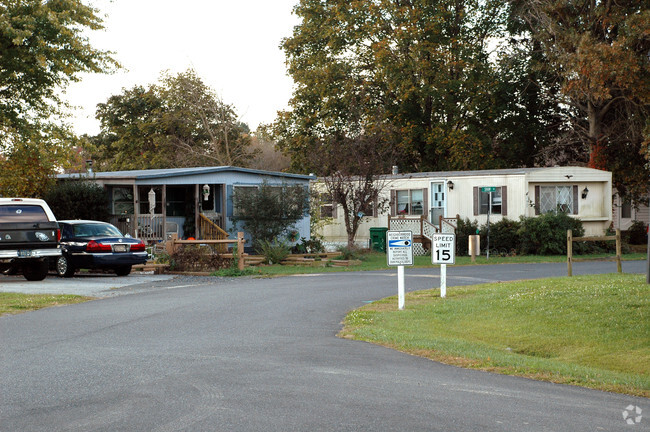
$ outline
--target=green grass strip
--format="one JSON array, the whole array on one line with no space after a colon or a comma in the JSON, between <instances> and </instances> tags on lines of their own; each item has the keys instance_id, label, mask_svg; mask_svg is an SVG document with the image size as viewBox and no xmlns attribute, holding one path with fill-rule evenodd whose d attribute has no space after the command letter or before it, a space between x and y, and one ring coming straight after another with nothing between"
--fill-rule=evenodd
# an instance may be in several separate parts
<instances>
[{"instance_id":1,"label":"green grass strip","mask_svg":"<svg viewBox=\"0 0 650 432\"><path fill-rule=\"evenodd\" d=\"M32 311L48 307L80 303L91 300L94 298L74 295L31 294L25 294L9 292L0 292L0 315L15 314Z\"/></svg>"},{"instance_id":2,"label":"green grass strip","mask_svg":"<svg viewBox=\"0 0 650 432\"><path fill-rule=\"evenodd\" d=\"M345 319L341 336L376 343L450 364L479 369L648 397L650 392L650 288L643 275L607 274L500 283L449 288L445 299L439 298L439 289L407 293L405 311L397 310L397 297L387 298L350 312Z\"/></svg>"}]
</instances>

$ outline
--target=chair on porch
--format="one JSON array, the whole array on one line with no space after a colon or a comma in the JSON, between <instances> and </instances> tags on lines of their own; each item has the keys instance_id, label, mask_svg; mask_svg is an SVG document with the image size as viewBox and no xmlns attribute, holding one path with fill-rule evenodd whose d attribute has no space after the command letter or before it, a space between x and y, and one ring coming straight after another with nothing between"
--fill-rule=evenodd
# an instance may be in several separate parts
<instances>
[{"instance_id":1,"label":"chair on porch","mask_svg":"<svg viewBox=\"0 0 650 432\"><path fill-rule=\"evenodd\" d=\"M165 240L169 240L173 234L177 234L178 235L180 234L179 230L179 226L178 223L174 222L166 222L165 231Z\"/></svg>"}]
</instances>

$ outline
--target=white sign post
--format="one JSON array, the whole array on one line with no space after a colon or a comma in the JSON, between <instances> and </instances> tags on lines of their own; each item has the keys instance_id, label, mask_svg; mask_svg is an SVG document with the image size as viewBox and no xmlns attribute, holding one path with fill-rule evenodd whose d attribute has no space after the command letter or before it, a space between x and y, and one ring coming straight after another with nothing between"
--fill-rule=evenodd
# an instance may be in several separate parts
<instances>
[{"instance_id":1,"label":"white sign post","mask_svg":"<svg viewBox=\"0 0 650 432\"><path fill-rule=\"evenodd\" d=\"M455 261L456 235L453 233L437 233L432 235L432 264L441 264L441 297L446 298L446 265L449 264L454 265Z\"/></svg>"},{"instance_id":2,"label":"white sign post","mask_svg":"<svg viewBox=\"0 0 650 432\"><path fill-rule=\"evenodd\" d=\"M398 310L404 310L404 299L405 295L404 280L404 265L413 266L413 258L412 235L412 231L387 231L386 236L387 258L388 266L398 266Z\"/></svg>"}]
</instances>

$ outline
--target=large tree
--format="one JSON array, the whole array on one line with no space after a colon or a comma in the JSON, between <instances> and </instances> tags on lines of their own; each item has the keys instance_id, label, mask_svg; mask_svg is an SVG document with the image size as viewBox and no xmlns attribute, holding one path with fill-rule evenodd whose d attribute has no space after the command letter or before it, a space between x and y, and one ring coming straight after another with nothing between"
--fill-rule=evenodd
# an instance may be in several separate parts
<instances>
[{"instance_id":1,"label":"large tree","mask_svg":"<svg viewBox=\"0 0 650 432\"><path fill-rule=\"evenodd\" d=\"M54 1L24 0L20 1L0 0L0 195L41 196L51 182L51 177L57 169L64 168L74 159L73 148L77 140L65 122L66 105L60 98L61 91L72 81L77 81L81 72L108 72L118 65L107 52L99 50L90 45L86 31L102 29L102 20L96 15L96 11L79 0Z\"/></svg>"},{"instance_id":2,"label":"large tree","mask_svg":"<svg viewBox=\"0 0 650 432\"><path fill-rule=\"evenodd\" d=\"M106 103L98 104L97 117L101 123L100 135L90 138L95 147L94 155L101 169L139 169L210 165L226 165L247 166L254 153L250 146L251 141L247 126L238 121L233 107L223 102L192 70L174 75L164 74L158 83L147 88L139 86L123 90L122 94L111 96Z\"/></svg>"},{"instance_id":3,"label":"large tree","mask_svg":"<svg viewBox=\"0 0 650 432\"><path fill-rule=\"evenodd\" d=\"M510 0L516 13L527 22L529 31L540 45L547 60L546 67L557 75L562 97L559 101L570 108L568 133L562 135L558 141L572 154L578 154L593 167L612 170L614 174L614 183L620 193L635 198L647 193L649 170L643 156L643 143L648 141L648 127L650 116L650 37L647 32L650 27L650 8L647 0ZM575 157L568 160L575 162Z\"/></svg>"},{"instance_id":4,"label":"large tree","mask_svg":"<svg viewBox=\"0 0 650 432\"><path fill-rule=\"evenodd\" d=\"M80 72L104 72L116 65L108 52L91 47L85 31L102 29L102 20L96 15L97 11L79 0L21 0L1 0L0 6L0 137L6 142L8 135L16 134L20 136L33 135L37 121L45 121L61 108L60 91L71 81L76 81Z\"/></svg>"},{"instance_id":5,"label":"large tree","mask_svg":"<svg viewBox=\"0 0 650 432\"><path fill-rule=\"evenodd\" d=\"M338 134L352 138L359 131L376 133L379 128L386 133L382 139L394 145L401 153L400 165L405 169L465 169L486 168L505 165L500 158L500 135L493 122L499 96L497 69L490 57L490 40L503 34L508 10L500 2L472 0L411 1L379 0L360 2L337 0L301 0L294 11L302 20L282 45L287 57L288 70L296 83L290 110L278 118L279 145L291 155L296 168L304 165L304 159L310 157L308 142ZM526 165L529 160L516 160L516 165Z\"/></svg>"}]
</instances>

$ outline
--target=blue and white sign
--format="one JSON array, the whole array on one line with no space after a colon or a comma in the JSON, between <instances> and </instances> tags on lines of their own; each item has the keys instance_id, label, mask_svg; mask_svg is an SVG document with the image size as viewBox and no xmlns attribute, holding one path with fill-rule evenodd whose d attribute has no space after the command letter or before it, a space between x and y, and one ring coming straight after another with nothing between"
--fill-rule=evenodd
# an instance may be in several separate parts
<instances>
[{"instance_id":1,"label":"blue and white sign","mask_svg":"<svg viewBox=\"0 0 650 432\"><path fill-rule=\"evenodd\" d=\"M412 231L387 231L387 258L389 266L413 266L413 250Z\"/></svg>"}]
</instances>

